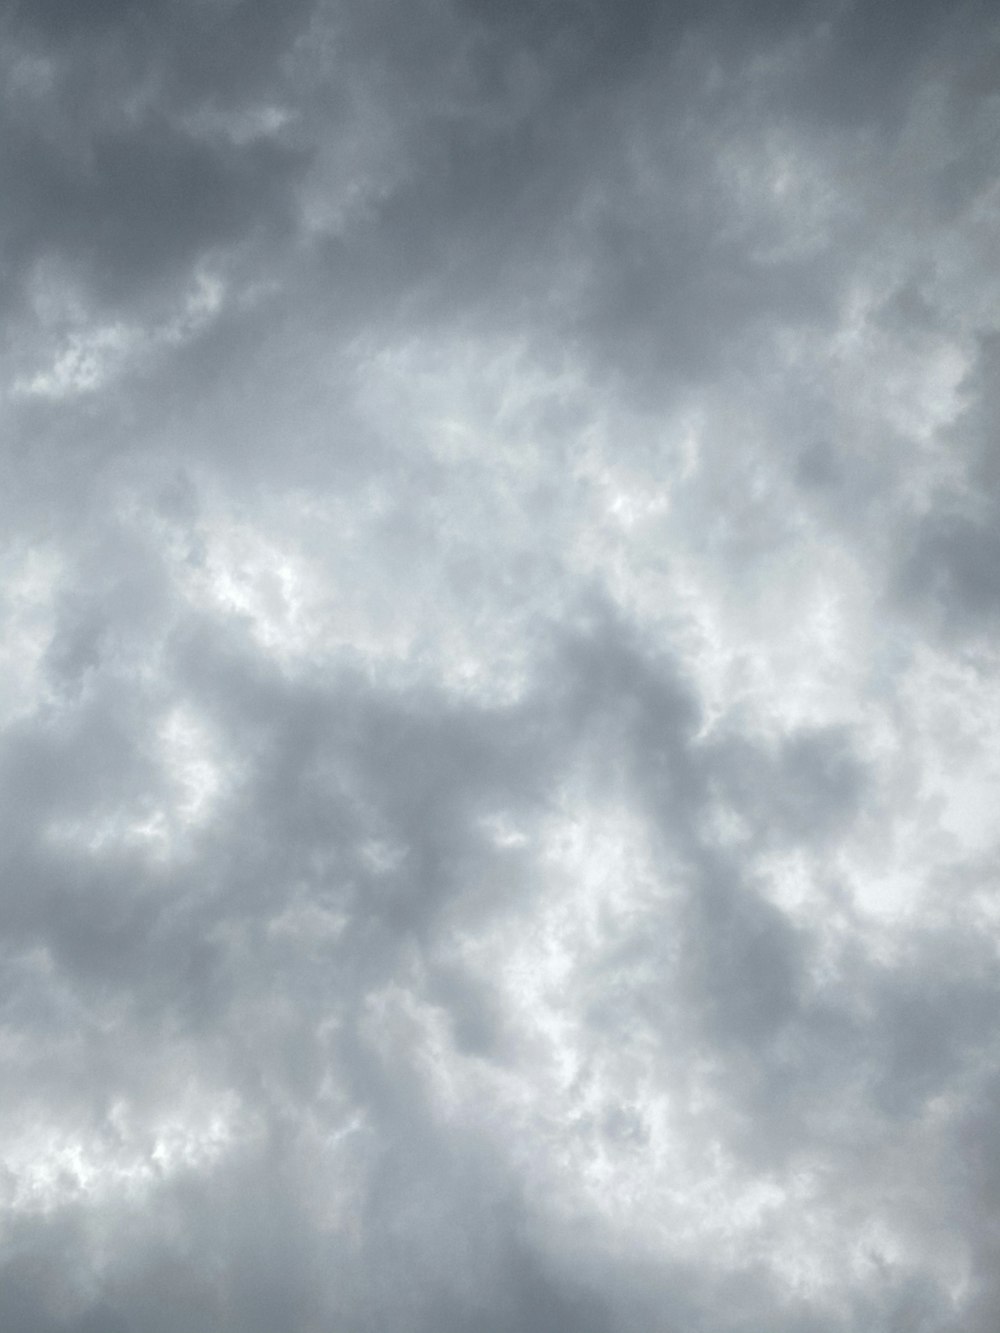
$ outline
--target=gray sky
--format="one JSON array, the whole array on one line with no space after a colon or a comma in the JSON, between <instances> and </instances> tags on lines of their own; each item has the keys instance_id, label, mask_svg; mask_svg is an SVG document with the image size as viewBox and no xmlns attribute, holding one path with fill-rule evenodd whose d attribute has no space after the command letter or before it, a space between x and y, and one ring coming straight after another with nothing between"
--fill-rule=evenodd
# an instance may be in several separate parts
<instances>
[{"instance_id":1,"label":"gray sky","mask_svg":"<svg viewBox=\"0 0 1000 1333\"><path fill-rule=\"evenodd\" d=\"M1000 1296L1000 453L1000 28L990 5L566 0L9 0L0 13L0 411L0 856L0 1328L30 1333L994 1333Z\"/></svg>"}]
</instances>

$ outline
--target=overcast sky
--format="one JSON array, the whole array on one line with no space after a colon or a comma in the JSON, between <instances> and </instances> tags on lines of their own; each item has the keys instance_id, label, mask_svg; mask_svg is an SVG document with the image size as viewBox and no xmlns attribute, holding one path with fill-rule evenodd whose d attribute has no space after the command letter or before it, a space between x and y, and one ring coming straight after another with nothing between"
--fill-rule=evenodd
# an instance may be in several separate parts
<instances>
[{"instance_id":1,"label":"overcast sky","mask_svg":"<svg viewBox=\"0 0 1000 1333\"><path fill-rule=\"evenodd\" d=\"M1000 23L989 1L775 0L7 0L0 9L0 1322L3 1333L996 1333L1000 1281Z\"/></svg>"}]
</instances>

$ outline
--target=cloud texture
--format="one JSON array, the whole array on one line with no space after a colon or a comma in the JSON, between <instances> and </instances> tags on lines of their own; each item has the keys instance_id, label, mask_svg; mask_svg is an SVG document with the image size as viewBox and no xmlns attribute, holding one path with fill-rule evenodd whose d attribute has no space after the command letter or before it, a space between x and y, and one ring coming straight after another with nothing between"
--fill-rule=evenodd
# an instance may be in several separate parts
<instances>
[{"instance_id":1,"label":"cloud texture","mask_svg":"<svg viewBox=\"0 0 1000 1333\"><path fill-rule=\"evenodd\" d=\"M3 6L0 222L0 621L0 1328L40 1333L993 1333L1000 1296L1000 452L1000 28L989 4L451 0L35 0Z\"/></svg>"}]
</instances>

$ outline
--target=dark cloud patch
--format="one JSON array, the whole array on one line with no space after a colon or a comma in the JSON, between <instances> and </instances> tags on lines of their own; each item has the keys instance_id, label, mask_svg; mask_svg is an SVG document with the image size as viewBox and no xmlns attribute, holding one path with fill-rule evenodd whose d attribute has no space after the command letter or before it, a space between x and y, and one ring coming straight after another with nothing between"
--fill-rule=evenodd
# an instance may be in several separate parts
<instances>
[{"instance_id":1,"label":"dark cloud patch","mask_svg":"<svg viewBox=\"0 0 1000 1333\"><path fill-rule=\"evenodd\" d=\"M77 63L100 59L102 46L134 69L142 66L164 80L169 90L214 100L242 99L276 76L278 61L308 25L310 6L298 0L280 8L258 0L239 0L199 5L182 1L167 8L139 0L100 0L87 15L66 0L46 0L38 5L15 4L12 31L34 51L71 55Z\"/></svg>"},{"instance_id":2,"label":"dark cloud patch","mask_svg":"<svg viewBox=\"0 0 1000 1333\"><path fill-rule=\"evenodd\" d=\"M984 617L992 618L996 614L1000 581L1000 544L993 512L981 517L967 514L942 512L922 525L903 571L901 586L905 595L915 593L937 604L949 620L980 625Z\"/></svg>"},{"instance_id":3,"label":"dark cloud patch","mask_svg":"<svg viewBox=\"0 0 1000 1333\"><path fill-rule=\"evenodd\" d=\"M696 1009L723 1040L756 1046L796 1015L800 948L794 933L776 910L758 900L751 890L739 883L736 867L724 865L712 868L692 892L687 927L689 948L684 951L692 973L692 984L701 997Z\"/></svg>"},{"instance_id":4,"label":"dark cloud patch","mask_svg":"<svg viewBox=\"0 0 1000 1333\"><path fill-rule=\"evenodd\" d=\"M863 765L854 752L849 733L833 729L795 734L785 740L777 754L769 754L764 747L737 743L734 747L720 746L715 780L744 818L749 818L762 839L776 838L782 845L791 840L821 841L835 834L859 812L865 793L866 777Z\"/></svg>"},{"instance_id":5,"label":"dark cloud patch","mask_svg":"<svg viewBox=\"0 0 1000 1333\"><path fill-rule=\"evenodd\" d=\"M960 483L941 486L934 505L912 525L897 568L896 589L905 602L929 608L949 632L965 633L992 624L996 614L1000 550L997 543L997 520L1000 501L995 380L997 349L995 336L977 338L977 358L964 383L966 407L948 431L947 445L961 468Z\"/></svg>"},{"instance_id":6,"label":"dark cloud patch","mask_svg":"<svg viewBox=\"0 0 1000 1333\"><path fill-rule=\"evenodd\" d=\"M907 975L890 979L878 1007L884 1026L884 1047L875 1058L877 1101L894 1115L910 1113L954 1079L960 1070L975 1065L984 1054L983 1043L991 1035L996 1002L995 979L988 974L980 979L927 975L926 968L916 977Z\"/></svg>"},{"instance_id":7,"label":"dark cloud patch","mask_svg":"<svg viewBox=\"0 0 1000 1333\"><path fill-rule=\"evenodd\" d=\"M138 135L102 135L92 144L88 161L82 167L52 160L44 145L25 143L11 168L22 179L15 214L7 219L8 263L24 268L36 259L56 256L81 270L104 300L121 301L182 271L212 247L241 241L248 232L281 222L297 163L291 152L263 144L221 152L169 128L147 127Z\"/></svg>"},{"instance_id":8,"label":"dark cloud patch","mask_svg":"<svg viewBox=\"0 0 1000 1333\"><path fill-rule=\"evenodd\" d=\"M56 4L19 10L12 25L11 74L5 108L5 169L18 186L7 194L0 222L5 267L12 299L38 263L61 263L101 301L120 306L163 294L168 284L186 281L195 262L245 241L288 232L294 186L307 160L303 148L277 139L253 118L283 97L280 60L305 20L300 8L248 5L196 7L102 6L82 22L78 7Z\"/></svg>"},{"instance_id":9,"label":"dark cloud patch","mask_svg":"<svg viewBox=\"0 0 1000 1333\"><path fill-rule=\"evenodd\" d=\"M72 34L91 34L96 30L102 33L140 12L142 8L131 0L103 0L95 6L88 20L77 7L59 0L37 5L14 5L16 25L22 29L33 29L49 40L58 40Z\"/></svg>"}]
</instances>

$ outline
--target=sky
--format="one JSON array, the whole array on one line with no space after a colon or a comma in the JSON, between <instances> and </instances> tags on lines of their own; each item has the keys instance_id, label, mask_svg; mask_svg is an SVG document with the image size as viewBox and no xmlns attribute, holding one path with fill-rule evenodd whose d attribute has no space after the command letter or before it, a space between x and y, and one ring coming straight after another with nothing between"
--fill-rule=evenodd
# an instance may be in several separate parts
<instances>
[{"instance_id":1,"label":"sky","mask_svg":"<svg viewBox=\"0 0 1000 1333\"><path fill-rule=\"evenodd\" d=\"M0 1328L17 1333L996 1333L1000 1280L1000 21L988 0L709 0L6 0L0 27Z\"/></svg>"}]
</instances>

